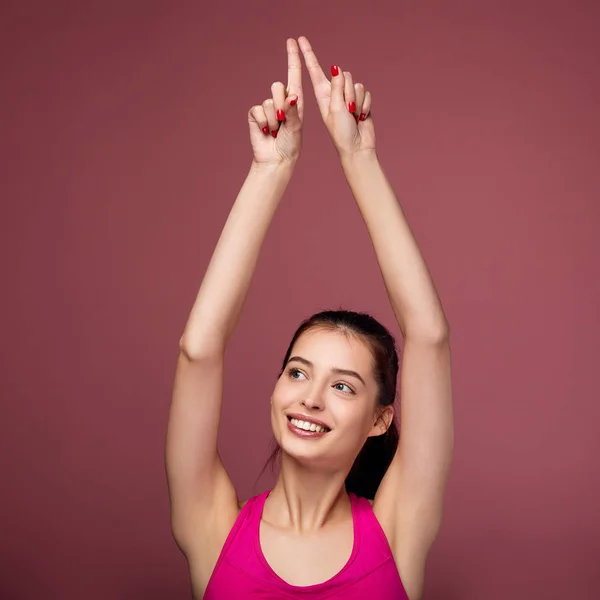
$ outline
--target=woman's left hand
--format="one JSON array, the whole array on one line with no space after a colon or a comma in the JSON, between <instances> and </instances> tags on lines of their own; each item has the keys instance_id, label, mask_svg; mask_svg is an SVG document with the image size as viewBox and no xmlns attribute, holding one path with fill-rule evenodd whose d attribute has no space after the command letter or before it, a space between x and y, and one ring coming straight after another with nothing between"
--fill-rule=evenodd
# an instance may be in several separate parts
<instances>
[{"instance_id":1,"label":"woman's left hand","mask_svg":"<svg viewBox=\"0 0 600 600\"><path fill-rule=\"evenodd\" d=\"M360 152L375 150L375 133L373 120L370 113L371 107L371 92L365 91L363 83L354 83L350 72L342 72L338 65L332 65L331 70L332 76L331 83L326 77L309 42L306 37L300 37L298 41L308 71L311 79L321 115L334 144L341 157L353 155Z\"/></svg>"}]
</instances>

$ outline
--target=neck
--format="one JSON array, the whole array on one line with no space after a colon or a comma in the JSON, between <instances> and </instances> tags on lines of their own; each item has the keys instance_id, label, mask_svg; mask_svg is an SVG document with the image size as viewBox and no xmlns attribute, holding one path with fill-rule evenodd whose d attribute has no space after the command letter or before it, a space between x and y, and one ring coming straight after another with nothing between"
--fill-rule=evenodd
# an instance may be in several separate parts
<instances>
[{"instance_id":1,"label":"neck","mask_svg":"<svg viewBox=\"0 0 600 600\"><path fill-rule=\"evenodd\" d=\"M334 523L347 517L350 503L344 484L347 473L315 470L314 468L308 468L283 453L280 472L276 483L267 500L268 508L265 504L265 518L280 527L290 528L299 533L314 531L328 524Z\"/></svg>"}]
</instances>

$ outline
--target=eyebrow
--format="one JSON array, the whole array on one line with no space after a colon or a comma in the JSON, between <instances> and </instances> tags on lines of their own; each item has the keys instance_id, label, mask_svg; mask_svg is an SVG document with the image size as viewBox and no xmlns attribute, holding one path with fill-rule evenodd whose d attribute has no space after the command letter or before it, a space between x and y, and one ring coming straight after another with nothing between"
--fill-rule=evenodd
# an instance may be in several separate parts
<instances>
[{"instance_id":1,"label":"eyebrow","mask_svg":"<svg viewBox=\"0 0 600 600\"><path fill-rule=\"evenodd\" d=\"M345 375L354 377L359 380L362 384L366 386L366 384L362 377L355 371L337 368L332 368L331 371L337 374ZM288 363L294 361L302 363L310 367L314 367L313 363L306 359L298 356L294 356L288 359Z\"/></svg>"}]
</instances>

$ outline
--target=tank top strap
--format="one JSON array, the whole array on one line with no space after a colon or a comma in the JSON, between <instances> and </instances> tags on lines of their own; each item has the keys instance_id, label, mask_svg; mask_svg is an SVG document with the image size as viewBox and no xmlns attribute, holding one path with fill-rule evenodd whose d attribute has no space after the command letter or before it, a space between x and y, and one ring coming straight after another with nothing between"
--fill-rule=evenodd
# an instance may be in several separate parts
<instances>
[{"instance_id":1,"label":"tank top strap","mask_svg":"<svg viewBox=\"0 0 600 600\"><path fill-rule=\"evenodd\" d=\"M355 521L355 531L360 536L361 554L363 563L366 561L372 565L379 564L393 557L392 551L386 535L373 510L371 502L365 498L350 494L353 504L353 510Z\"/></svg>"},{"instance_id":2,"label":"tank top strap","mask_svg":"<svg viewBox=\"0 0 600 600\"><path fill-rule=\"evenodd\" d=\"M215 570L216 571L225 557L236 562L240 557L244 563L250 556L248 550L253 547L254 535L260 521L263 506L270 490L267 491L257 496L250 498L243 506L226 540L219 557Z\"/></svg>"},{"instance_id":3,"label":"tank top strap","mask_svg":"<svg viewBox=\"0 0 600 600\"><path fill-rule=\"evenodd\" d=\"M270 489L265 492L251 498L243 505L234 524L227 537L205 591L204 598L207 600L215 598L221 598L221 589L226 589L231 583L230 567L234 566L236 574L242 571L250 573L258 573L262 569L254 550L254 540L260 521L263 506Z\"/></svg>"},{"instance_id":4,"label":"tank top strap","mask_svg":"<svg viewBox=\"0 0 600 600\"><path fill-rule=\"evenodd\" d=\"M266 500L272 490L268 489L260 494L250 499L244 507L245 509L247 505L251 505L249 508L249 516L250 520L254 523L258 522L259 524L262 517L263 510Z\"/></svg>"}]
</instances>

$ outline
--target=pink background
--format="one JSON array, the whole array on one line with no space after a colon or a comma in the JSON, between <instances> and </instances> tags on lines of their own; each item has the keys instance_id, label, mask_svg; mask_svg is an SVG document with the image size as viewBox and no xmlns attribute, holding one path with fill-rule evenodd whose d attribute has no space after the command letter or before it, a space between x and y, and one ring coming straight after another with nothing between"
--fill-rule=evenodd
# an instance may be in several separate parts
<instances>
[{"instance_id":1,"label":"pink background","mask_svg":"<svg viewBox=\"0 0 600 600\"><path fill-rule=\"evenodd\" d=\"M250 164L245 111L268 95L271 82L286 77L285 37L308 35L325 67L337 62L372 90L381 159L403 203L438 286L452 329L457 442L443 529L431 555L426 586L426 600L600 598L599 394L598 390L600 278L598 233L600 225L599 6L597 2L356 2L288 2L103 2L3 3L0 14L2 158L2 332L0 444L0 598L5 599L157 599L190 597L186 565L171 539L163 458L163 442L179 338L217 237ZM308 84L304 156L268 236L243 316L230 347L222 428L222 454L243 499L263 489L272 479L255 481L266 458L269 439L268 400L285 348L297 323L317 309L342 306L372 312L397 333L369 240L319 118Z\"/></svg>"}]
</instances>

